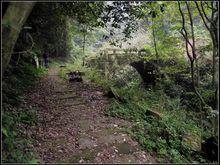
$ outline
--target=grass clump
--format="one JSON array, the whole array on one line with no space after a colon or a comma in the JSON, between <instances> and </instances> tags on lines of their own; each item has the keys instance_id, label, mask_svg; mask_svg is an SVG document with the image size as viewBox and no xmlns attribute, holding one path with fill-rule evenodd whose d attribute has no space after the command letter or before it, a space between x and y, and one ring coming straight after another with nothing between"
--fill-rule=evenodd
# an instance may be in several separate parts
<instances>
[{"instance_id":1,"label":"grass clump","mask_svg":"<svg viewBox=\"0 0 220 165\"><path fill-rule=\"evenodd\" d=\"M6 108L11 111L7 111L3 112L2 119L2 145L3 149L2 160L5 163L37 163L36 155L35 155L30 146L34 143L34 133L29 137L25 137L27 136L23 133L25 132L27 127L31 127L37 124L37 118L35 110L31 109L14 109L10 106Z\"/></svg>"}]
</instances>

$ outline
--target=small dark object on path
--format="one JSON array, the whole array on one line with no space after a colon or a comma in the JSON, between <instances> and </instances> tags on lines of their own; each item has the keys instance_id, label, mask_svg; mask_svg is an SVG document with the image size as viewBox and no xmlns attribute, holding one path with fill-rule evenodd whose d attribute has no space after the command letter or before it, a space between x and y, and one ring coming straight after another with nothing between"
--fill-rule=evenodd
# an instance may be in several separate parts
<instances>
[{"instance_id":1,"label":"small dark object on path","mask_svg":"<svg viewBox=\"0 0 220 165\"><path fill-rule=\"evenodd\" d=\"M82 76L85 74L82 72L78 71L75 71L67 73L68 77L69 77L69 81L72 82L82 82L83 81Z\"/></svg>"},{"instance_id":2,"label":"small dark object on path","mask_svg":"<svg viewBox=\"0 0 220 165\"><path fill-rule=\"evenodd\" d=\"M67 67L65 65L61 65L60 68L65 67Z\"/></svg>"}]
</instances>

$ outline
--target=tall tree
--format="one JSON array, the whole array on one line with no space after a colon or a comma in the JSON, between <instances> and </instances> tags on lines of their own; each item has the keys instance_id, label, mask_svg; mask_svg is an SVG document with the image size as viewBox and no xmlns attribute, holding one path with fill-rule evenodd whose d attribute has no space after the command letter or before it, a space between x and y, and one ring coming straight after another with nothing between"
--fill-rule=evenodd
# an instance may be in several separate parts
<instances>
[{"instance_id":1,"label":"tall tree","mask_svg":"<svg viewBox=\"0 0 220 165\"><path fill-rule=\"evenodd\" d=\"M218 3L217 1L205 2L201 2L199 3L195 1L196 6L199 13L202 19L205 26L209 32L212 40L213 51L212 58L212 88L216 90L215 92L217 103L216 101L217 108L218 110L219 104L219 97L218 76L218 70L217 65L219 62L219 51L218 47L219 39L219 29L218 31L219 23L219 19L218 14L219 16L218 7ZM211 14L209 15L206 9L211 10Z\"/></svg>"},{"instance_id":2,"label":"tall tree","mask_svg":"<svg viewBox=\"0 0 220 165\"><path fill-rule=\"evenodd\" d=\"M216 66L218 54L218 40L219 42L218 33L218 3L217 1L207 2L201 2L199 3L195 1L196 6L199 13L203 21L205 26L209 32L212 40L213 48L213 71L212 84L214 89L216 85L216 74L217 70ZM209 17L207 10L206 9L206 8L210 10L211 8L211 13Z\"/></svg>"},{"instance_id":3,"label":"tall tree","mask_svg":"<svg viewBox=\"0 0 220 165\"><path fill-rule=\"evenodd\" d=\"M182 7L181 9L181 4L182 3L178 2L179 11L181 15L182 21L182 27L180 32L184 38L185 40L185 44L187 56L189 59L190 60L191 76L193 90L194 90L196 94L199 98L203 106L207 104L205 102L204 100L198 91L195 84L195 75L194 64L197 57L196 52L195 40L194 31L194 26L193 22L192 15L191 7L189 2L185 2L187 13L188 13L189 23L190 33L189 30L188 30L186 25L187 23L185 18L186 16L184 13ZM190 35L192 39L190 40Z\"/></svg>"},{"instance_id":4,"label":"tall tree","mask_svg":"<svg viewBox=\"0 0 220 165\"><path fill-rule=\"evenodd\" d=\"M83 31L83 65L82 63L83 67L85 63L85 52L86 40L87 28L86 24L83 28L82 33Z\"/></svg>"},{"instance_id":5,"label":"tall tree","mask_svg":"<svg viewBox=\"0 0 220 165\"><path fill-rule=\"evenodd\" d=\"M2 67L2 74L4 74L4 72L6 69L10 61L13 51L15 45L22 27L24 24L29 15L32 10L32 9L35 4L35 2L11 2L8 7L5 14L4 15L2 23L2 62L3 66Z\"/></svg>"}]
</instances>

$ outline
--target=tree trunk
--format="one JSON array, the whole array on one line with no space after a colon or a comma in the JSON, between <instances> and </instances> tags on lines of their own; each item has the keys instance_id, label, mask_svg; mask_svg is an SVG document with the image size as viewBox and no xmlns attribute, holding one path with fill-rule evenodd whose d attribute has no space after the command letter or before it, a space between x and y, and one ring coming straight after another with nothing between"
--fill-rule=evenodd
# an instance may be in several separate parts
<instances>
[{"instance_id":1,"label":"tree trunk","mask_svg":"<svg viewBox=\"0 0 220 165\"><path fill-rule=\"evenodd\" d=\"M216 75L218 71L216 67L216 64L218 61L219 60L215 58L217 58L219 54L218 53L218 49L219 37L218 39L219 34L217 33L219 33L218 26L219 28L218 10L218 3L217 1L215 2L211 2L211 6L209 6L211 9L212 10L210 19L209 20L206 11L205 13L204 7L204 3L200 2L200 8L197 2L195 2L198 12L202 19L205 26L209 32L212 40L213 48L213 55L212 60L213 58L212 69L212 85L213 89L216 89L216 86L218 86L217 82Z\"/></svg>"},{"instance_id":2,"label":"tree trunk","mask_svg":"<svg viewBox=\"0 0 220 165\"><path fill-rule=\"evenodd\" d=\"M3 63L2 70L2 74L4 74L4 72L9 64L14 47L19 36L20 30L21 32L22 27L26 21L35 3L36 2L11 2L8 7L6 12L3 18L2 25L2 65Z\"/></svg>"},{"instance_id":3,"label":"tree trunk","mask_svg":"<svg viewBox=\"0 0 220 165\"><path fill-rule=\"evenodd\" d=\"M205 106L206 104L204 100L198 91L195 84L195 77L194 79L195 75L194 66L194 61L190 61L191 71L192 86L194 91L199 98L201 102L202 106Z\"/></svg>"},{"instance_id":4,"label":"tree trunk","mask_svg":"<svg viewBox=\"0 0 220 165\"><path fill-rule=\"evenodd\" d=\"M219 2L213 2L212 5L213 8L214 6L216 7L212 9L212 16L210 24L210 29L209 29L213 45L213 79L212 84L214 89L216 89L218 79L217 81L216 77L216 73L218 68L216 68L216 64L218 59L217 59L219 54L218 53L219 34L218 34L219 32L218 27L219 27L218 10L218 3ZM215 3L216 3L217 3L216 5Z\"/></svg>"},{"instance_id":5,"label":"tree trunk","mask_svg":"<svg viewBox=\"0 0 220 165\"><path fill-rule=\"evenodd\" d=\"M83 35L83 67L85 64L85 48L86 36L86 32L84 32Z\"/></svg>"},{"instance_id":6,"label":"tree trunk","mask_svg":"<svg viewBox=\"0 0 220 165\"><path fill-rule=\"evenodd\" d=\"M199 87L200 81L200 75L199 71L198 58L195 60L196 70L196 77L197 75L196 80L196 87Z\"/></svg>"},{"instance_id":7,"label":"tree trunk","mask_svg":"<svg viewBox=\"0 0 220 165\"><path fill-rule=\"evenodd\" d=\"M218 47L216 47L216 44L213 44L213 49L212 62L213 62L212 67L213 72L211 73L213 74L212 77L212 83L213 89L216 89L216 81L217 83L216 74L217 70L216 65L216 61L217 63L216 59L218 56Z\"/></svg>"},{"instance_id":8,"label":"tree trunk","mask_svg":"<svg viewBox=\"0 0 220 165\"><path fill-rule=\"evenodd\" d=\"M195 85L194 72L194 61L190 61L191 66L190 64L191 67L191 75L192 85L193 89L195 89Z\"/></svg>"},{"instance_id":9,"label":"tree trunk","mask_svg":"<svg viewBox=\"0 0 220 165\"><path fill-rule=\"evenodd\" d=\"M154 44L155 54L157 63L158 65L159 59L157 48L156 39L155 32L154 28L152 29L153 39ZM152 22L154 25L153 19Z\"/></svg>"}]
</instances>

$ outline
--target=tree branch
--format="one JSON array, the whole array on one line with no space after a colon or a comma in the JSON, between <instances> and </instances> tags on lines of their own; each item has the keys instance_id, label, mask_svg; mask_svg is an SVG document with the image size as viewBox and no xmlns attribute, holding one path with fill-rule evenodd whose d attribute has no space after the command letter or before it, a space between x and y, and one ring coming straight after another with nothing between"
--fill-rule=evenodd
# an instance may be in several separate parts
<instances>
[{"instance_id":1,"label":"tree branch","mask_svg":"<svg viewBox=\"0 0 220 165\"><path fill-rule=\"evenodd\" d=\"M192 46L190 42L189 43L187 32L185 28L185 18L180 5L180 3L178 0L178 5L180 13L181 13L182 21L182 28L180 32L183 36L185 40L185 43L187 55L191 62L195 61L194 60L190 55L189 53L188 42L192 48Z\"/></svg>"},{"instance_id":2,"label":"tree branch","mask_svg":"<svg viewBox=\"0 0 220 165\"><path fill-rule=\"evenodd\" d=\"M205 12L204 7L202 2L200 2L201 8L203 13L205 17L208 22L212 22L208 17L206 13Z\"/></svg>"},{"instance_id":3,"label":"tree branch","mask_svg":"<svg viewBox=\"0 0 220 165\"><path fill-rule=\"evenodd\" d=\"M214 9L213 6L209 6L208 2L204 2L205 5L206 3L207 8L211 9L212 11Z\"/></svg>"},{"instance_id":4,"label":"tree branch","mask_svg":"<svg viewBox=\"0 0 220 165\"><path fill-rule=\"evenodd\" d=\"M90 5L88 4L90 3L86 3L92 13L96 18L97 16Z\"/></svg>"},{"instance_id":5,"label":"tree branch","mask_svg":"<svg viewBox=\"0 0 220 165\"><path fill-rule=\"evenodd\" d=\"M18 52L14 52L11 54L15 54L26 53L31 53L29 52L33 49L34 45L33 39L31 35L29 34L31 33L27 33L27 34L31 40L32 45L31 46L29 49L22 51Z\"/></svg>"},{"instance_id":6,"label":"tree branch","mask_svg":"<svg viewBox=\"0 0 220 165\"><path fill-rule=\"evenodd\" d=\"M180 32L186 41L190 46L191 48L193 46L186 36L183 32L184 31L186 31L182 28Z\"/></svg>"},{"instance_id":7,"label":"tree branch","mask_svg":"<svg viewBox=\"0 0 220 165\"><path fill-rule=\"evenodd\" d=\"M203 21L205 26L208 30L209 32L210 30L210 28L205 20L205 19L201 11L197 2L195 1L196 6L199 13Z\"/></svg>"},{"instance_id":8,"label":"tree branch","mask_svg":"<svg viewBox=\"0 0 220 165\"><path fill-rule=\"evenodd\" d=\"M192 36L192 48L191 46L192 50L192 54L194 59L196 59L195 48L195 43L194 30L192 16L189 4L187 3L189 2L185 2L187 7L189 17L190 21L191 32Z\"/></svg>"}]
</instances>

